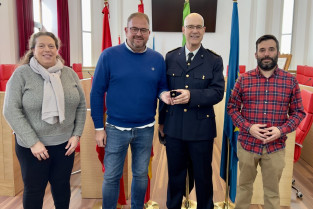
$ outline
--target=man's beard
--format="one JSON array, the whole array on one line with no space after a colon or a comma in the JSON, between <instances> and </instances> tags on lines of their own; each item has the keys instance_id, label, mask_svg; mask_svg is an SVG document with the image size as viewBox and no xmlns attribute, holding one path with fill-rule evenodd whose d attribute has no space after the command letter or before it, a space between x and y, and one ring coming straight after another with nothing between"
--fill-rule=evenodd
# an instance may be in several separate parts
<instances>
[{"instance_id":1,"label":"man's beard","mask_svg":"<svg viewBox=\"0 0 313 209\"><path fill-rule=\"evenodd\" d=\"M140 48L145 47L148 40L144 40L143 36L140 36L134 35L132 41L132 43L133 47L138 48ZM138 39L144 41L142 43L138 44L136 43L135 39Z\"/></svg>"},{"instance_id":2,"label":"man's beard","mask_svg":"<svg viewBox=\"0 0 313 209\"><path fill-rule=\"evenodd\" d=\"M265 71L269 71L273 69L277 64L278 60L278 56L277 54L274 58L268 57L261 58L257 58L257 62L259 67L260 68ZM264 60L267 59L271 59L272 62L265 64L262 63L263 59Z\"/></svg>"}]
</instances>

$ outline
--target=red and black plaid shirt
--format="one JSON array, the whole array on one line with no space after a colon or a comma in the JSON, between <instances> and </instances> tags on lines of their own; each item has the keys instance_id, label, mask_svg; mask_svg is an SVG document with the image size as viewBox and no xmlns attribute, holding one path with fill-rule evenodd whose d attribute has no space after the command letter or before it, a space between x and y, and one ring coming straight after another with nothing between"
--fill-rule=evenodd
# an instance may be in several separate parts
<instances>
[{"instance_id":1,"label":"red and black plaid shirt","mask_svg":"<svg viewBox=\"0 0 313 209\"><path fill-rule=\"evenodd\" d=\"M286 134L295 130L305 116L305 113L303 108L300 90L297 80L294 76L278 68L277 67L269 79L263 76L258 68L243 74L239 77L230 96L227 107L227 112L231 117L233 122L240 130L238 137L238 139L245 150L262 155L263 146L266 146L267 152L271 153L281 149L285 148L285 142L287 138ZM267 144L262 144L262 141L249 134L250 127L254 124L267 124L267 127L275 126L281 131L281 137Z\"/></svg>"}]
</instances>

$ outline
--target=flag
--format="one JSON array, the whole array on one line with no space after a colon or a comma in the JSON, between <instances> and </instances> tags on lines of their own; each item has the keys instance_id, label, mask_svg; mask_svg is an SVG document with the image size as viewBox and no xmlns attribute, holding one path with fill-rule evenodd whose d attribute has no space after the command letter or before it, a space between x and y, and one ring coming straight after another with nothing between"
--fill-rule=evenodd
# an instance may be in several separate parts
<instances>
[{"instance_id":1,"label":"flag","mask_svg":"<svg viewBox=\"0 0 313 209\"><path fill-rule=\"evenodd\" d=\"M118 39L118 45L122 44L121 43L121 39L119 34Z\"/></svg>"},{"instance_id":2,"label":"flag","mask_svg":"<svg viewBox=\"0 0 313 209\"><path fill-rule=\"evenodd\" d=\"M141 3L138 5L138 12L143 13L144 13L144 7L143 0L140 0Z\"/></svg>"},{"instance_id":3,"label":"flag","mask_svg":"<svg viewBox=\"0 0 313 209\"><path fill-rule=\"evenodd\" d=\"M193 170L192 166L191 159L188 159L187 162L187 167L189 179L189 192L191 192L194 186L194 179ZM188 16L190 13L190 7L189 0L185 0L183 12L182 26L184 26L184 21L187 15ZM183 33L183 38L182 45L183 47L186 43L186 39L184 34Z\"/></svg>"},{"instance_id":4,"label":"flag","mask_svg":"<svg viewBox=\"0 0 313 209\"><path fill-rule=\"evenodd\" d=\"M111 47L112 45L110 30L109 21L109 6L107 1L106 1L103 9L102 12L104 14L103 21L103 28L102 47L102 51L107 48ZM118 204L122 205L126 205L126 199L124 187L123 175L120 180L120 189L118 201ZM103 147L98 147L98 145L96 145L96 150L98 154L98 158L102 165L102 171L105 172L105 169L103 161L104 159L105 151ZM104 112L106 112L106 108L105 103L106 96L104 96ZM107 117L104 117L104 121L105 119ZM104 123L105 125L105 120Z\"/></svg>"},{"instance_id":5,"label":"flag","mask_svg":"<svg viewBox=\"0 0 313 209\"><path fill-rule=\"evenodd\" d=\"M148 182L145 196L144 203L147 203L150 199L150 190L151 186L152 170L152 160L154 155L153 151L153 147L152 145L150 159L148 169ZM139 1L141 2L138 6L138 12L143 13L144 13L144 5L142 0ZM154 49L154 36L153 38L153 51Z\"/></svg>"},{"instance_id":6,"label":"flag","mask_svg":"<svg viewBox=\"0 0 313 209\"><path fill-rule=\"evenodd\" d=\"M189 0L185 0L183 11L183 13L182 26L184 26L184 21L187 15L188 16L190 13L190 7ZM186 42L186 39L184 34L183 33L183 38L182 45L184 46Z\"/></svg>"},{"instance_id":7,"label":"flag","mask_svg":"<svg viewBox=\"0 0 313 209\"><path fill-rule=\"evenodd\" d=\"M146 204L150 199L150 190L151 186L152 170L152 160L154 155L153 151L153 147L152 145L150 159L148 169L148 182L145 196L144 203ZM138 12L144 13L144 8L143 1L141 0L141 4L138 5ZM153 50L155 50L154 41L154 36L153 39Z\"/></svg>"},{"instance_id":8,"label":"flag","mask_svg":"<svg viewBox=\"0 0 313 209\"><path fill-rule=\"evenodd\" d=\"M154 155L153 148L152 146L151 151L150 159L148 169L148 183L146 192L145 197L144 203L147 203L150 199L150 189L151 185L152 171L152 160Z\"/></svg>"},{"instance_id":9,"label":"flag","mask_svg":"<svg viewBox=\"0 0 313 209\"><path fill-rule=\"evenodd\" d=\"M237 153L237 142L238 130L233 124L230 116L228 115L226 110L228 101L232 90L237 79L239 74L239 27L238 14L237 1L233 1L233 8L231 28L230 48L229 63L229 69L228 73L226 94L225 103L225 108L224 123L223 134L222 149L220 169L220 176L226 181L227 169L227 160L229 161L229 175L228 173L229 181L229 185L225 185L230 187L229 196L232 202L235 202L236 195L237 177L237 166L238 162ZM229 159L227 159L227 142L229 140L230 149L229 150Z\"/></svg>"},{"instance_id":10,"label":"flag","mask_svg":"<svg viewBox=\"0 0 313 209\"><path fill-rule=\"evenodd\" d=\"M152 47L154 51L155 49L155 37L153 35L153 47Z\"/></svg>"},{"instance_id":11,"label":"flag","mask_svg":"<svg viewBox=\"0 0 313 209\"><path fill-rule=\"evenodd\" d=\"M124 187L123 175L120 180L120 190L119 195L118 202L120 205L124 205L128 204L126 203L126 199ZM98 145L96 145L96 150L98 154L98 158L102 165L102 171L105 172L105 169L103 161L104 159L105 151L103 147L98 147Z\"/></svg>"},{"instance_id":12,"label":"flag","mask_svg":"<svg viewBox=\"0 0 313 209\"><path fill-rule=\"evenodd\" d=\"M105 5L102 11L103 15L104 13L103 20L103 29L102 46L102 51L107 48L111 47L112 45L110 30L109 21L109 8L108 2L105 2Z\"/></svg>"}]
</instances>

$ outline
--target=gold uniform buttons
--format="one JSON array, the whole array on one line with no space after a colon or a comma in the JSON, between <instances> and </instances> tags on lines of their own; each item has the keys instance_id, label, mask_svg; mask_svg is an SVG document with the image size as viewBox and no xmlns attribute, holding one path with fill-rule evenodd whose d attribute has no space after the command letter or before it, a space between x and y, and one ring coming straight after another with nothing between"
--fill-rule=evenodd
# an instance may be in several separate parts
<instances>
[{"instance_id":1,"label":"gold uniform buttons","mask_svg":"<svg viewBox=\"0 0 313 209\"><path fill-rule=\"evenodd\" d=\"M187 74L186 77L189 78L189 74Z\"/></svg>"},{"instance_id":2,"label":"gold uniform buttons","mask_svg":"<svg viewBox=\"0 0 313 209\"><path fill-rule=\"evenodd\" d=\"M187 90L189 86L187 85L185 87Z\"/></svg>"},{"instance_id":3,"label":"gold uniform buttons","mask_svg":"<svg viewBox=\"0 0 313 209\"><path fill-rule=\"evenodd\" d=\"M207 118L209 118L209 115L206 115Z\"/></svg>"},{"instance_id":4,"label":"gold uniform buttons","mask_svg":"<svg viewBox=\"0 0 313 209\"><path fill-rule=\"evenodd\" d=\"M184 112L187 112L187 109L184 109Z\"/></svg>"}]
</instances>

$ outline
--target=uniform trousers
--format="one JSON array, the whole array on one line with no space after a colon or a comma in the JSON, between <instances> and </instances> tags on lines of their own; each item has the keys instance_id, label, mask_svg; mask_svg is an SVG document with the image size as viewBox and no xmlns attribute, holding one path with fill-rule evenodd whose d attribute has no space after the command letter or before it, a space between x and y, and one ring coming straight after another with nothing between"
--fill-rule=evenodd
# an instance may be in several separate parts
<instances>
[{"instance_id":1,"label":"uniform trousers","mask_svg":"<svg viewBox=\"0 0 313 209\"><path fill-rule=\"evenodd\" d=\"M211 164L212 160L213 146L214 140L190 141L183 141L183 140L166 136L166 150L168 162L168 175L169 177L167 195L167 205L168 209L181 209L183 196L186 192L186 179L188 163L189 159L191 160L195 182L196 195L197 199L197 209L214 209L213 200L212 168Z\"/></svg>"}]
</instances>

